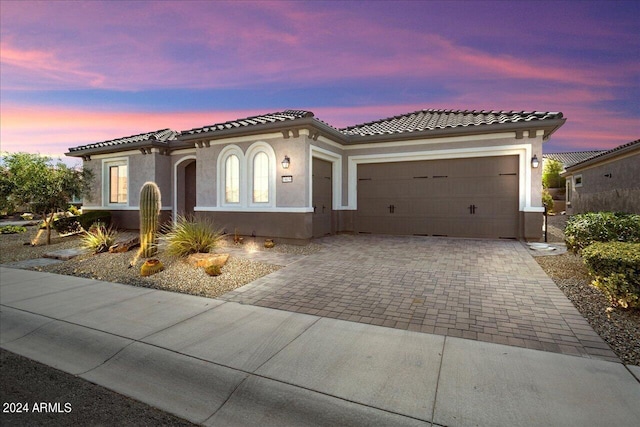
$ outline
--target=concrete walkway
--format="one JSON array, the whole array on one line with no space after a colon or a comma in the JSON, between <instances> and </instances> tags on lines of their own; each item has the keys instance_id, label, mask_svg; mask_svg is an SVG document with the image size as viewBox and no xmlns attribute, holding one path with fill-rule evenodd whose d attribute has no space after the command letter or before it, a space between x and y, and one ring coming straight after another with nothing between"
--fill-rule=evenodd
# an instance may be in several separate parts
<instances>
[{"instance_id":1,"label":"concrete walkway","mask_svg":"<svg viewBox=\"0 0 640 427\"><path fill-rule=\"evenodd\" d=\"M78 376L197 423L217 426L290 425L533 426L636 425L640 415L640 382L620 363L359 323L73 277L0 267L0 347Z\"/></svg>"}]
</instances>

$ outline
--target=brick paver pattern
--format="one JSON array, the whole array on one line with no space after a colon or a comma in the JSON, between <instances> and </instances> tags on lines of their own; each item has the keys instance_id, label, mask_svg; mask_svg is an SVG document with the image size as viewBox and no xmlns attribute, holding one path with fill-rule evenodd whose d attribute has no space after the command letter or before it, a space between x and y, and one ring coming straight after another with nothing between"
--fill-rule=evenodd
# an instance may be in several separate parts
<instances>
[{"instance_id":1,"label":"brick paver pattern","mask_svg":"<svg viewBox=\"0 0 640 427\"><path fill-rule=\"evenodd\" d=\"M573 355L619 361L610 348L597 334L536 262L522 243L515 241L406 236L339 235L316 240L325 247L322 251L293 262L280 270L220 297L225 300L375 325L477 340Z\"/></svg>"}]
</instances>

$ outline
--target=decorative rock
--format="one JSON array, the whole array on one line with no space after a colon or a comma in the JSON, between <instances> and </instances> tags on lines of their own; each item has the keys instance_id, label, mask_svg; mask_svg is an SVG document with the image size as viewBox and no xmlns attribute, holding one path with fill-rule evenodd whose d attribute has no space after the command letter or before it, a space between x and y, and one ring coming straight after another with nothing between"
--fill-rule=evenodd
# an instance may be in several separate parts
<instances>
[{"instance_id":1,"label":"decorative rock","mask_svg":"<svg viewBox=\"0 0 640 427\"><path fill-rule=\"evenodd\" d=\"M224 266L227 261L229 257L229 254L222 254L200 253L188 255L187 262L194 267L202 267L206 268L212 265L217 265L220 267Z\"/></svg>"},{"instance_id":2,"label":"decorative rock","mask_svg":"<svg viewBox=\"0 0 640 427\"><path fill-rule=\"evenodd\" d=\"M110 253L120 253L129 251L131 249L140 245L139 237L135 237L125 241L118 242L108 248Z\"/></svg>"}]
</instances>

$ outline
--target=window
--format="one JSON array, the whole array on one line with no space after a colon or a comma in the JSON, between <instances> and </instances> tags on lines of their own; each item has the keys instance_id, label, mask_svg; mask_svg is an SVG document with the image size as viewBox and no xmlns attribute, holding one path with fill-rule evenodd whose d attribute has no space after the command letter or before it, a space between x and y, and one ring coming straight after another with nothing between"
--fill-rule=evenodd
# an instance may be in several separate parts
<instances>
[{"instance_id":1,"label":"window","mask_svg":"<svg viewBox=\"0 0 640 427\"><path fill-rule=\"evenodd\" d=\"M581 187L582 185L582 175L575 175L574 180L574 186L577 187Z\"/></svg>"},{"instance_id":2,"label":"window","mask_svg":"<svg viewBox=\"0 0 640 427\"><path fill-rule=\"evenodd\" d=\"M238 156L231 154L233 155L228 156L225 162L225 203L239 203L240 199L240 166Z\"/></svg>"},{"instance_id":3,"label":"window","mask_svg":"<svg viewBox=\"0 0 640 427\"><path fill-rule=\"evenodd\" d=\"M276 195L276 159L274 150L267 142L259 141L254 143L245 151L239 146L232 144L226 145L220 152L217 159L217 203L220 208L229 208L229 211L258 210L275 207Z\"/></svg>"},{"instance_id":4,"label":"window","mask_svg":"<svg viewBox=\"0 0 640 427\"><path fill-rule=\"evenodd\" d=\"M269 159L266 153L260 152L254 156L253 161L253 203L269 203L269 181L270 177L269 172Z\"/></svg>"},{"instance_id":5,"label":"window","mask_svg":"<svg viewBox=\"0 0 640 427\"><path fill-rule=\"evenodd\" d=\"M126 161L119 162L114 162L107 164L108 184L108 204L126 204L128 201L128 169Z\"/></svg>"}]
</instances>

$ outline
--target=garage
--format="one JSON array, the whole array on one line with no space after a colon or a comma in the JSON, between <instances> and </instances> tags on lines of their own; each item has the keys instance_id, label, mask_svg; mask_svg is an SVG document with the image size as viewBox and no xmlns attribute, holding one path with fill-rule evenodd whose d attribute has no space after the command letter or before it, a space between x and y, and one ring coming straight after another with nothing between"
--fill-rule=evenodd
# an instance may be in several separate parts
<instances>
[{"instance_id":1,"label":"garage","mask_svg":"<svg viewBox=\"0 0 640 427\"><path fill-rule=\"evenodd\" d=\"M447 236L486 238L517 238L519 225L519 170L518 155L486 157L358 164L358 173L356 228L358 232L378 234Z\"/></svg>"}]
</instances>

